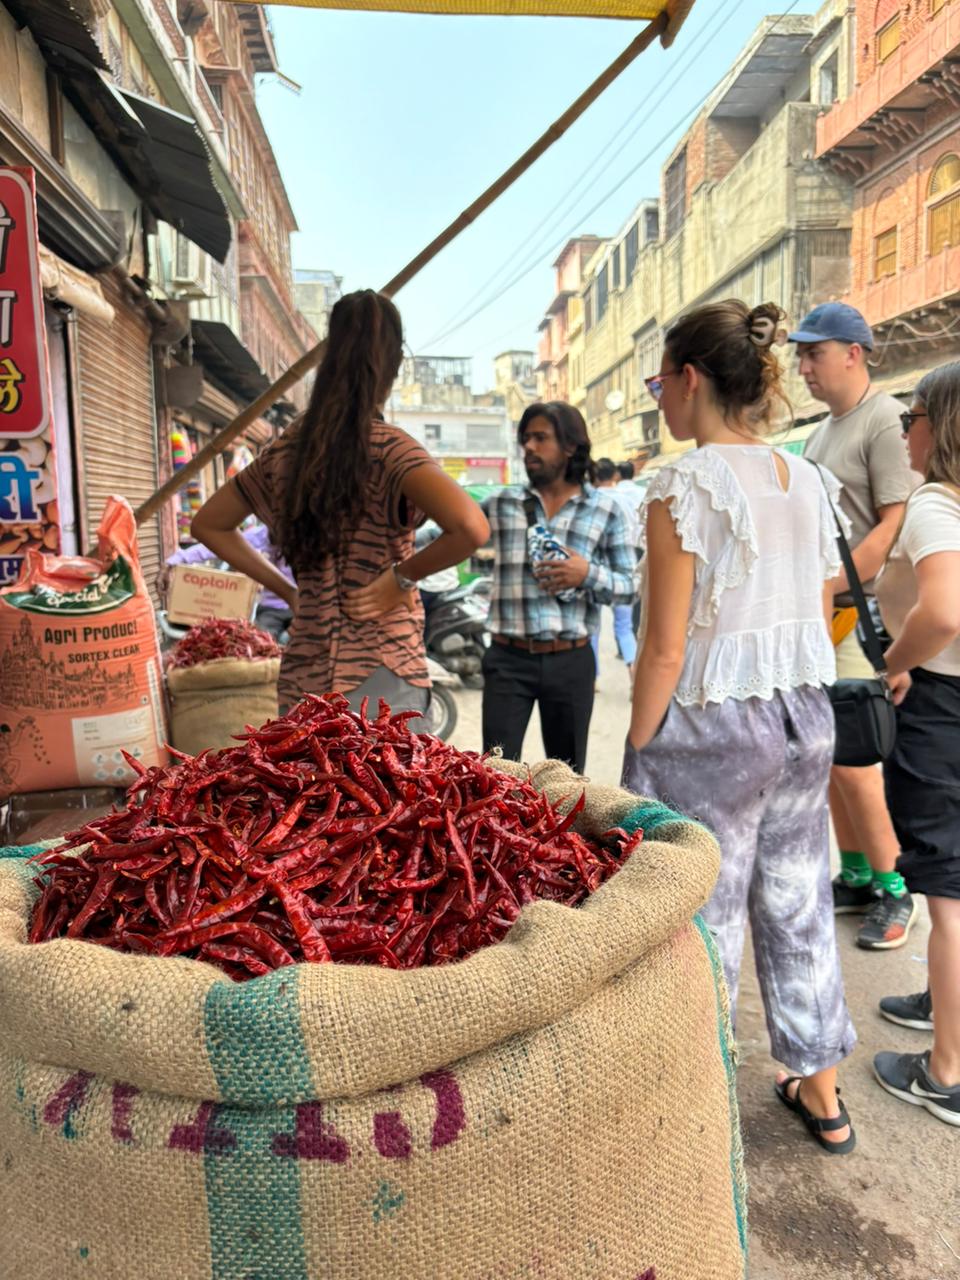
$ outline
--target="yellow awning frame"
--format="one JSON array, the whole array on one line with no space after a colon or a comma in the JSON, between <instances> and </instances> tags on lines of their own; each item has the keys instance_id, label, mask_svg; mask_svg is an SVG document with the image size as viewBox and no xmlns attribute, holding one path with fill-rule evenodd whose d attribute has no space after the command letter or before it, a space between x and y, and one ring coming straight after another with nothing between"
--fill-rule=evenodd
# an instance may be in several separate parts
<instances>
[{"instance_id":1,"label":"yellow awning frame","mask_svg":"<svg viewBox=\"0 0 960 1280\"><path fill-rule=\"evenodd\" d=\"M632 41L551 126L493 183L380 290L391 297L413 278L518 179L566 132L637 57L659 38L665 48L671 45L696 0L632 0L639 7L647 6L655 15ZM281 399L321 362L326 344L322 342L303 355L263 393L209 440L186 465L173 474L136 512L137 524L142 523L156 513L214 458L230 446L237 437ZM361 3L329 7L380 8L383 0L374 0L373 4ZM443 12L468 12L462 8L451 8ZM415 0L416 3L435 3L441 0ZM322 7L314 0L309 1L309 7ZM307 6L308 0L290 0Z\"/></svg>"},{"instance_id":2,"label":"yellow awning frame","mask_svg":"<svg viewBox=\"0 0 960 1280\"><path fill-rule=\"evenodd\" d=\"M292 7L376 11L387 11L441 15L503 16L538 16L588 18L607 18L634 21L652 21L666 11L672 25L675 14L679 19L673 31L674 35L694 0L268 0L272 3ZM243 3L249 0L233 0L234 3ZM256 0L262 6L266 0Z\"/></svg>"}]
</instances>

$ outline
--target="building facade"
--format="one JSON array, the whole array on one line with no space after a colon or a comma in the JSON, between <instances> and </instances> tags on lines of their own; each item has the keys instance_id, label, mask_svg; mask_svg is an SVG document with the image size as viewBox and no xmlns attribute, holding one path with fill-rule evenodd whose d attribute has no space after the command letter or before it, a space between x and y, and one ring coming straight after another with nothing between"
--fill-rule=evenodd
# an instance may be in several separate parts
<instances>
[{"instance_id":1,"label":"building facade","mask_svg":"<svg viewBox=\"0 0 960 1280\"><path fill-rule=\"evenodd\" d=\"M677 450L643 382L659 369L665 331L687 309L711 301L737 296L751 305L773 300L792 322L818 302L842 296L849 289L852 197L851 181L814 157L817 122L826 98L840 93L848 83L854 30L847 4L832 0L815 16L770 17L762 23L662 168L660 198L641 201L619 233L592 258L583 283L585 408L595 454L646 461ZM791 366L787 390L798 422L822 414Z\"/></svg>"},{"instance_id":2,"label":"building facade","mask_svg":"<svg viewBox=\"0 0 960 1280\"><path fill-rule=\"evenodd\" d=\"M289 238L294 222L253 98L254 75L276 66L269 30L260 7L197 0L5 0L0 5L0 164L31 170L36 182L41 267L53 401L53 421L39 494L56 493L27 515L5 509L0 522L0 578L15 578L25 547L73 552L92 547L106 497L116 492L138 507L199 446L313 342L313 333L293 307ZM186 523L176 501L139 528L141 561L151 589ZM252 426L233 460L243 463L298 407L294 401ZM230 458L211 467L187 500L200 501L224 476ZM7 440L3 452L15 452L19 442Z\"/></svg>"},{"instance_id":3,"label":"building facade","mask_svg":"<svg viewBox=\"0 0 960 1280\"><path fill-rule=\"evenodd\" d=\"M860 0L857 4L856 74L848 94L818 121L817 155L854 184L852 278L847 300L860 309L872 324L877 340L874 380L891 393L908 399L919 378L930 368L960 356L960 1L932 0L921 4L887 0Z\"/></svg>"},{"instance_id":4,"label":"building facade","mask_svg":"<svg viewBox=\"0 0 960 1280\"><path fill-rule=\"evenodd\" d=\"M571 300L578 298L582 286L585 265L600 244L598 236L586 235L569 241L554 264L555 282L554 295L539 326L540 338L538 344L536 371L538 394L542 400L568 400L570 383L569 362L569 332L571 320ZM580 304L578 300L573 309L574 324Z\"/></svg>"},{"instance_id":5,"label":"building facade","mask_svg":"<svg viewBox=\"0 0 960 1280\"><path fill-rule=\"evenodd\" d=\"M298 269L294 273L294 295L297 308L320 340L327 336L330 314L336 302L342 295L343 278L328 270Z\"/></svg>"},{"instance_id":6,"label":"building facade","mask_svg":"<svg viewBox=\"0 0 960 1280\"><path fill-rule=\"evenodd\" d=\"M506 395L494 392L476 397L471 389L472 360L460 357L413 356L405 358L387 406L388 417L428 449L445 471L461 484L506 484L514 479L517 458L514 425L507 407ZM524 371L522 357L516 362L501 358L500 372ZM505 353L510 357L527 355L531 353Z\"/></svg>"}]
</instances>

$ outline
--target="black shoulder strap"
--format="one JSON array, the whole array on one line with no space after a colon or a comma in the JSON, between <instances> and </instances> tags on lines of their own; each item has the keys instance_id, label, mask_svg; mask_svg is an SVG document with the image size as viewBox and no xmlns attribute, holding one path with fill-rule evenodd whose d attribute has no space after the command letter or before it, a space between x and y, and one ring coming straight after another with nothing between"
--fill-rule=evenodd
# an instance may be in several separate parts
<instances>
[{"instance_id":1,"label":"black shoulder strap","mask_svg":"<svg viewBox=\"0 0 960 1280\"><path fill-rule=\"evenodd\" d=\"M540 513L536 499L531 494L525 494L523 501L523 506L525 513L528 528L532 527L538 523L540 519Z\"/></svg>"},{"instance_id":2,"label":"black shoulder strap","mask_svg":"<svg viewBox=\"0 0 960 1280\"><path fill-rule=\"evenodd\" d=\"M880 673L887 668L883 652L849 545L843 531L840 520L829 491L821 466L814 462L833 514L836 527L838 548L846 574L850 592L853 598L864 637L868 658L874 670Z\"/></svg>"}]
</instances>

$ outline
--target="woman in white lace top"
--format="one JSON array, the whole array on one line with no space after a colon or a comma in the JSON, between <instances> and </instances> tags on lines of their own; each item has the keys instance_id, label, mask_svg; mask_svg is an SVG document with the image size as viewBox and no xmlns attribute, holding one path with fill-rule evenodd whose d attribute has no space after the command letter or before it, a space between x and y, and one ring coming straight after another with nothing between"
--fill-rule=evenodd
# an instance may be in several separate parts
<instances>
[{"instance_id":1,"label":"woman in white lace top","mask_svg":"<svg viewBox=\"0 0 960 1280\"><path fill-rule=\"evenodd\" d=\"M827 626L833 599L826 583L839 572L833 517L824 482L813 466L762 441L780 391L780 366L771 348L782 313L770 304L752 309L733 301L706 306L686 316L667 334L660 376L647 380L675 438L698 445L661 469L649 485L642 512L643 620L623 778L625 785L695 816L716 833L723 855L718 884L703 913L717 940L735 1012L746 922L749 917L773 1054L791 1070L777 1078L777 1094L831 1155L853 1150L855 1138L836 1086L837 1065L852 1049L856 1038L845 1003L835 933L829 869L827 793L835 727L824 685L835 680L834 654ZM839 490L831 475L824 475L835 499Z\"/></svg>"}]
</instances>

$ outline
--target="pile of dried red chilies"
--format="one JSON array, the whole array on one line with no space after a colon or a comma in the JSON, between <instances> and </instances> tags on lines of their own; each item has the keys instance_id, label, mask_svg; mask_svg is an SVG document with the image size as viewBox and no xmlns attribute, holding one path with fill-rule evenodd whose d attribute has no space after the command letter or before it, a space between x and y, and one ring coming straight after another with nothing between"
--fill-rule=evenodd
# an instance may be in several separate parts
<instances>
[{"instance_id":1,"label":"pile of dried red chilies","mask_svg":"<svg viewBox=\"0 0 960 1280\"><path fill-rule=\"evenodd\" d=\"M145 770L130 789L128 806L70 833L64 845L35 859L45 866L29 939L35 943L66 936L158 956L184 955L210 961L238 980L300 961L369 963L405 969L457 960L503 938L525 904L542 898L576 906L617 870L642 836L611 831L602 843L589 842L570 828L584 796L563 817L534 786L493 769L480 757L408 728L411 712L393 714L383 701L376 719L349 711L344 698L336 695L304 699L290 714L245 735L237 747L180 759L174 766Z\"/></svg>"},{"instance_id":2,"label":"pile of dried red chilies","mask_svg":"<svg viewBox=\"0 0 960 1280\"><path fill-rule=\"evenodd\" d=\"M211 619L192 627L171 652L168 665L177 668L190 667L216 659L227 658L254 660L280 657L280 647L271 635L248 622L238 619Z\"/></svg>"}]
</instances>

